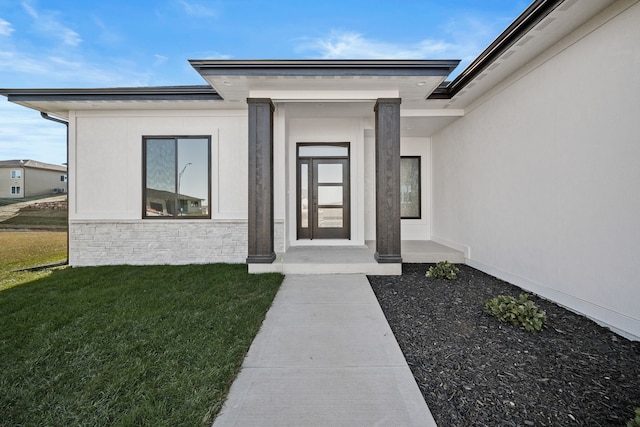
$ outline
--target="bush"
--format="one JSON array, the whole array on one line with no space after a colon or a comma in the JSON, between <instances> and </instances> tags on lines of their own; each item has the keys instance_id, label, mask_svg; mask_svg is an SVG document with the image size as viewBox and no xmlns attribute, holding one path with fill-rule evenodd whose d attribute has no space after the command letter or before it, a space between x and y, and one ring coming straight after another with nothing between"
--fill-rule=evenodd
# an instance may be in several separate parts
<instances>
[{"instance_id":1,"label":"bush","mask_svg":"<svg viewBox=\"0 0 640 427\"><path fill-rule=\"evenodd\" d=\"M526 330L533 333L541 331L546 321L546 313L538 308L536 304L532 301L528 300L528 295L522 293L518 299L510 296L500 295L494 298L485 301L485 311L499 320L499 321L513 324L517 326L522 326Z\"/></svg>"},{"instance_id":2,"label":"bush","mask_svg":"<svg viewBox=\"0 0 640 427\"><path fill-rule=\"evenodd\" d=\"M457 274L459 270L455 265L450 263L447 261L437 262L436 266L431 266L427 272L426 277L442 278L452 280L457 278Z\"/></svg>"},{"instance_id":3,"label":"bush","mask_svg":"<svg viewBox=\"0 0 640 427\"><path fill-rule=\"evenodd\" d=\"M636 407L638 408L635 408L635 417L627 422L627 427L640 427L640 407Z\"/></svg>"}]
</instances>

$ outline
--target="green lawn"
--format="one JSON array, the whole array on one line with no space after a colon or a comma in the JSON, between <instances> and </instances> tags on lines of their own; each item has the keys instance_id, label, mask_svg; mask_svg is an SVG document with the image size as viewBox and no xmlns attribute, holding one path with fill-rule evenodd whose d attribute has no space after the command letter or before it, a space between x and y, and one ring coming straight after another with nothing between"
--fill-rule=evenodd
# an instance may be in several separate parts
<instances>
[{"instance_id":1,"label":"green lawn","mask_svg":"<svg viewBox=\"0 0 640 427\"><path fill-rule=\"evenodd\" d=\"M124 266L62 269L38 280L0 291L0 425L75 426L186 426L209 425L222 404L229 388L283 278L280 274L248 275L244 265L191 265L187 266Z\"/></svg>"},{"instance_id":2,"label":"green lawn","mask_svg":"<svg viewBox=\"0 0 640 427\"><path fill-rule=\"evenodd\" d=\"M0 291L27 282L50 275L50 270L38 271L16 271L22 269L64 262L67 257L67 232L16 232L0 231Z\"/></svg>"}]
</instances>

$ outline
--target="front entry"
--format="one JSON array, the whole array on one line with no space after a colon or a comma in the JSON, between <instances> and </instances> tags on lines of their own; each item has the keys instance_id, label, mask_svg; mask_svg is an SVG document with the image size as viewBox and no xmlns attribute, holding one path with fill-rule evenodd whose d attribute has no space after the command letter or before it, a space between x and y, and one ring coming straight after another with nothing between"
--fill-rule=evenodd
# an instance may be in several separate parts
<instances>
[{"instance_id":1,"label":"front entry","mask_svg":"<svg viewBox=\"0 0 640 427\"><path fill-rule=\"evenodd\" d=\"M297 147L297 239L350 239L350 202L349 143L328 144L319 144L299 143Z\"/></svg>"}]
</instances>

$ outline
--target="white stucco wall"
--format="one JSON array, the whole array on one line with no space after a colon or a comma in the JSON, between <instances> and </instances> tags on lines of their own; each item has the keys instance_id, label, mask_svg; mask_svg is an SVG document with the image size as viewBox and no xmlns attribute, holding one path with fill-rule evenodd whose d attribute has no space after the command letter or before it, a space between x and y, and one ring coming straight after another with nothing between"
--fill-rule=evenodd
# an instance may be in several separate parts
<instances>
[{"instance_id":1,"label":"white stucco wall","mask_svg":"<svg viewBox=\"0 0 640 427\"><path fill-rule=\"evenodd\" d=\"M72 112L70 119L70 147L69 160L71 167L69 198L70 240L70 261L71 265L168 263L181 264L196 262L245 262L247 249L247 172L248 144L246 111L108 111L102 112L84 111ZM161 136L211 135L212 199L210 205L213 218L196 220L142 220L142 136ZM283 221L276 221L276 243L282 246L283 232Z\"/></svg>"},{"instance_id":2,"label":"white stucco wall","mask_svg":"<svg viewBox=\"0 0 640 427\"><path fill-rule=\"evenodd\" d=\"M467 110L465 116L432 137L433 213L432 232L434 239L468 250L469 264L540 294L602 322L630 337L640 338L640 229L638 222L640 194L635 188L640 180L640 78L640 3L619 14L604 14L544 54L545 60L534 61L492 93Z\"/></svg>"},{"instance_id":3,"label":"white stucco wall","mask_svg":"<svg viewBox=\"0 0 640 427\"><path fill-rule=\"evenodd\" d=\"M420 185L421 193L421 219L401 219L401 236L402 240L429 240L431 236L431 215L430 211L431 187L431 138L401 137L401 156L420 156L421 160L421 181Z\"/></svg>"}]
</instances>

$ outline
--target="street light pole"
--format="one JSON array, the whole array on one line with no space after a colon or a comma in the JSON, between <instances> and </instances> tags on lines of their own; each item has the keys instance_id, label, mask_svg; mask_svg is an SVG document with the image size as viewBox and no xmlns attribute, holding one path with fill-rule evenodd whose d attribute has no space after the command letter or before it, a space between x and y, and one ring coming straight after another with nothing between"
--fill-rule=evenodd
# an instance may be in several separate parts
<instances>
[{"instance_id":1,"label":"street light pole","mask_svg":"<svg viewBox=\"0 0 640 427\"><path fill-rule=\"evenodd\" d=\"M178 175L178 195L177 193L179 209L180 214L182 214L182 208L180 205L180 196L181 188L180 190L181 184L181 178L185 171L188 166L193 164L189 162L184 165L184 166Z\"/></svg>"}]
</instances>

